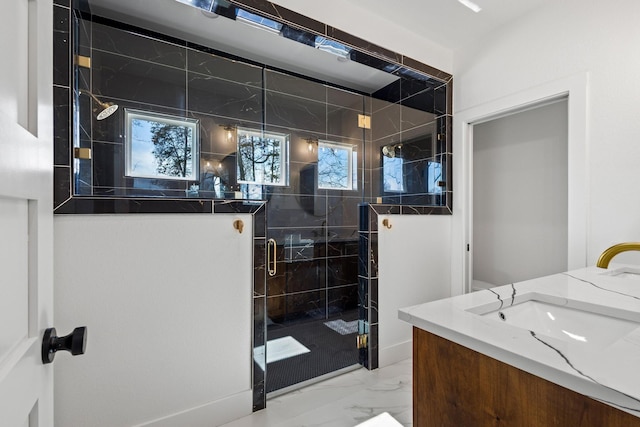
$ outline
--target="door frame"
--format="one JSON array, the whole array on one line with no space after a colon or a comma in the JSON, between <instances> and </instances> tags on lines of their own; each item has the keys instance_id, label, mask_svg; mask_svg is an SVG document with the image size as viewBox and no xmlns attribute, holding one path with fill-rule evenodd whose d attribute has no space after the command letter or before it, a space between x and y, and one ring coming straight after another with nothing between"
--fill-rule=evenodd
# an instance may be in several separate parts
<instances>
[{"instance_id":1,"label":"door frame","mask_svg":"<svg viewBox=\"0 0 640 427\"><path fill-rule=\"evenodd\" d=\"M453 194L452 263L451 296L471 292L472 264L471 252L467 250L467 245L472 245L473 227L472 207L473 202L473 125L482 123L539 106L566 97L568 106L568 270L587 266L588 216L588 156L588 74L586 72L553 81L534 87L458 112L454 113L453 168L453 179L457 186Z\"/></svg>"}]
</instances>

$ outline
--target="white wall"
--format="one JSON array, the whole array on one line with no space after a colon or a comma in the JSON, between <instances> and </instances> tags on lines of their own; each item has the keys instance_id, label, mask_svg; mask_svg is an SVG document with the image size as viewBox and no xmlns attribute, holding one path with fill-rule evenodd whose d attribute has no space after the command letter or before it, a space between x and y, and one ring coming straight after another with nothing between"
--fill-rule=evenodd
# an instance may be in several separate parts
<instances>
[{"instance_id":1,"label":"white wall","mask_svg":"<svg viewBox=\"0 0 640 427\"><path fill-rule=\"evenodd\" d=\"M88 341L85 355L76 357L61 353L55 359L55 421L58 426L212 426L252 413L251 379L252 269L252 231L250 215L188 215L80 215L55 217L55 325L59 333L69 333L75 326L88 326ZM246 227L241 235L232 228L232 221L241 217Z\"/></svg>"},{"instance_id":2,"label":"white wall","mask_svg":"<svg viewBox=\"0 0 640 427\"><path fill-rule=\"evenodd\" d=\"M450 296L450 265L451 216L445 215L380 215L378 219L378 269L379 367L384 367L411 356L412 342L412 325L398 319L398 309ZM391 225L389 230L381 224L384 219L388 219Z\"/></svg>"},{"instance_id":3,"label":"white wall","mask_svg":"<svg viewBox=\"0 0 640 427\"><path fill-rule=\"evenodd\" d=\"M476 125L473 130L473 239L471 243L473 262L473 279L498 286L561 272L567 271L568 237L568 171L567 100L560 101Z\"/></svg>"},{"instance_id":4,"label":"white wall","mask_svg":"<svg viewBox=\"0 0 640 427\"><path fill-rule=\"evenodd\" d=\"M588 73L588 92L586 138L588 157L586 165L588 174L585 234L587 238L586 264L593 265L599 254L611 244L623 241L640 240L640 199L637 195L637 185L640 181L640 169L637 164L640 157L640 124L637 105L640 98L640 55L634 54L640 42L640 27L637 22L640 11L640 1L626 0L610 3L592 0L583 1L565 0L551 5L498 30L487 38L454 53L454 105L456 114L471 108L574 75ZM454 171L454 182L459 183L459 171Z\"/></svg>"}]
</instances>

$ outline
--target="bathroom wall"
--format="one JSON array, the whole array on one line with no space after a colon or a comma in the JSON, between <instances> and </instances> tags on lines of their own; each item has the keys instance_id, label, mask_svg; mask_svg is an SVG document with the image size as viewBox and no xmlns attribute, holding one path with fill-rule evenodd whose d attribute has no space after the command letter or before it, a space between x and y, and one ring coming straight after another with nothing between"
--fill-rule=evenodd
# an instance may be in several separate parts
<instances>
[{"instance_id":1,"label":"bathroom wall","mask_svg":"<svg viewBox=\"0 0 640 427\"><path fill-rule=\"evenodd\" d=\"M640 3L626 0L614 6L602 2L569 0L552 4L497 30L488 37L456 52L454 72L456 76L455 113L510 95L581 73L588 73L588 90L586 142L588 152L586 184L588 189L586 211L582 213L586 219L587 252L584 261L586 265L593 265L602 251L613 243L640 240L640 199L636 195L635 183L640 182L640 170L637 166L640 150L637 140L640 133L640 124L637 119L637 102L640 97L640 87L637 83L637 77L640 72L640 57L630 54L640 42L640 30L635 19L640 13ZM615 261L627 259L623 255Z\"/></svg>"},{"instance_id":2,"label":"bathroom wall","mask_svg":"<svg viewBox=\"0 0 640 427\"><path fill-rule=\"evenodd\" d=\"M437 215L378 215L378 249L379 253L377 310L379 327L378 331L379 367L384 367L410 357L412 353L412 326L398 319L398 309L451 296L449 286L451 269L450 258L451 222L449 216ZM385 219L389 221L387 227L381 222Z\"/></svg>"},{"instance_id":3,"label":"bathroom wall","mask_svg":"<svg viewBox=\"0 0 640 427\"><path fill-rule=\"evenodd\" d=\"M202 426L217 425L251 413L252 402L251 349L253 260L252 249L253 229L251 215L212 214L137 214L133 215L57 215L54 220L55 244L55 327L65 333L82 324L88 328L87 353L80 357L57 356L55 363L55 424L62 426L130 426L134 425L173 426ZM243 220L246 229L240 234L231 225L236 218Z\"/></svg>"}]
</instances>

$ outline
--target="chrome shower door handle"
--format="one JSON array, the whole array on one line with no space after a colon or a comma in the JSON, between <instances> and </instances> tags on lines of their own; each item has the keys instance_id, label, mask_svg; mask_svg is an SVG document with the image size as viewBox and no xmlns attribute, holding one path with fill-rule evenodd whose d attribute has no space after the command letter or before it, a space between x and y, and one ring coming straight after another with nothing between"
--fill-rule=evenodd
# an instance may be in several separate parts
<instances>
[{"instance_id":1,"label":"chrome shower door handle","mask_svg":"<svg viewBox=\"0 0 640 427\"><path fill-rule=\"evenodd\" d=\"M267 243L267 262L268 274L272 277L276 275L277 271L277 267L276 254L277 244L274 238L270 238Z\"/></svg>"}]
</instances>

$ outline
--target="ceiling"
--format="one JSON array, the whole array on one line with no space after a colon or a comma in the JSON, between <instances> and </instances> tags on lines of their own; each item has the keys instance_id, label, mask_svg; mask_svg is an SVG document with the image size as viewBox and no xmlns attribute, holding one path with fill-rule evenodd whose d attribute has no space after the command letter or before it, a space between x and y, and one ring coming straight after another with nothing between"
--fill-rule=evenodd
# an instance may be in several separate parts
<instances>
[{"instance_id":1,"label":"ceiling","mask_svg":"<svg viewBox=\"0 0 640 427\"><path fill-rule=\"evenodd\" d=\"M497 28L515 20L524 15L536 9L553 3L558 0L472 0L483 9L477 14L456 0L402 0L398 1L380 0L340 0L341 3L348 3L362 8L366 8L368 12L381 16L424 38L428 39L448 49L454 50L483 37ZM273 0L286 7L284 3L290 3L292 8L296 0L281 1Z\"/></svg>"}]
</instances>

